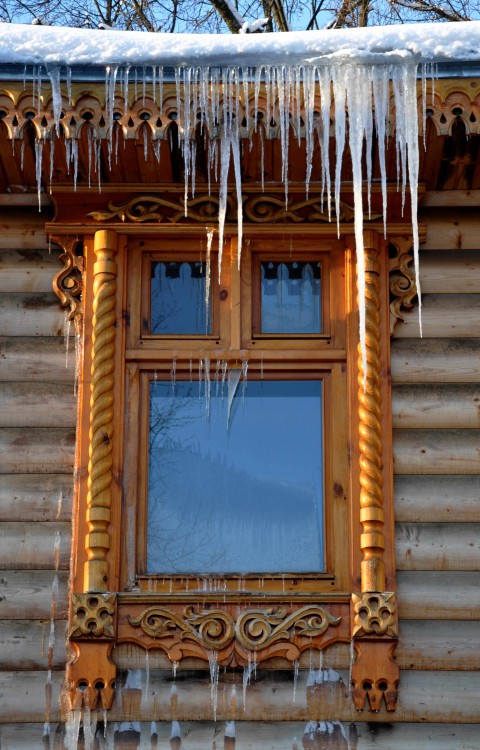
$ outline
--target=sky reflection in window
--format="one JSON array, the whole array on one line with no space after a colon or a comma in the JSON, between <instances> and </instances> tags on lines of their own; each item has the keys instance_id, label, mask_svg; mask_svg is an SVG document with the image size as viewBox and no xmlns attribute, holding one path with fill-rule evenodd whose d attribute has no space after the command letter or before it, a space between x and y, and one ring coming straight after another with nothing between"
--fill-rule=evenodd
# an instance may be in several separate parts
<instances>
[{"instance_id":1,"label":"sky reflection in window","mask_svg":"<svg viewBox=\"0 0 480 750\"><path fill-rule=\"evenodd\" d=\"M151 284L151 311L150 330L151 334L204 335L210 332L210 306L206 301L206 263L202 262L182 261L157 261L152 263Z\"/></svg>"},{"instance_id":2,"label":"sky reflection in window","mask_svg":"<svg viewBox=\"0 0 480 750\"><path fill-rule=\"evenodd\" d=\"M261 329L262 333L307 334L321 333L321 302L320 263L293 261L289 262L261 261Z\"/></svg>"}]
</instances>

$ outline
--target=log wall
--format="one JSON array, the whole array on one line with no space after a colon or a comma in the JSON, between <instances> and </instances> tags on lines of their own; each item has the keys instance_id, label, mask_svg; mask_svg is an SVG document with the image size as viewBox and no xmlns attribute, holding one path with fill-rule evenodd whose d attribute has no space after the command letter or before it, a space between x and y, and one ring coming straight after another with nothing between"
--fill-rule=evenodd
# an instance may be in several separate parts
<instances>
[{"instance_id":1,"label":"log wall","mask_svg":"<svg viewBox=\"0 0 480 750\"><path fill-rule=\"evenodd\" d=\"M340 687L326 686L321 703L314 703L306 681L309 663L305 657L294 693L294 675L273 662L271 671L252 680L243 710L242 675L236 685L238 748L322 747L319 720L343 721L351 748L385 750L478 748L480 712L480 387L480 232L472 230L472 215L468 211L463 235L462 208L444 221L445 208L430 206L421 217L429 231L421 262L424 294L424 340L419 340L416 311L398 324L392 344L396 545L400 624L400 641L397 657L401 672L401 697L397 715L354 716L348 697L349 652L342 646L325 653L325 664L341 674ZM58 250L49 251L45 237L37 230L36 215L25 212L28 231L24 233L9 224L6 209L0 208L5 235L0 241L0 633L0 740L1 750L36 747L41 743L48 695L52 692L50 722L59 720L57 697L63 680L73 462L75 434L74 358L71 346L66 367L63 316L49 287L57 266ZM138 691L125 687L112 712L112 720L125 723L109 730L110 747L137 747L140 740L150 747L151 720L157 720L158 747L168 746L172 718L181 721L182 750L234 746L224 738L225 721L231 718L232 679L220 679L217 724L213 723L210 676L188 664L177 673L179 699L173 710L170 698L172 671L163 658L151 654L148 693L139 704ZM133 648L118 648L114 658L124 670L139 670L146 689L145 655ZM61 747L53 725L48 747ZM54 623L53 650L48 654L52 619Z\"/></svg>"}]
</instances>

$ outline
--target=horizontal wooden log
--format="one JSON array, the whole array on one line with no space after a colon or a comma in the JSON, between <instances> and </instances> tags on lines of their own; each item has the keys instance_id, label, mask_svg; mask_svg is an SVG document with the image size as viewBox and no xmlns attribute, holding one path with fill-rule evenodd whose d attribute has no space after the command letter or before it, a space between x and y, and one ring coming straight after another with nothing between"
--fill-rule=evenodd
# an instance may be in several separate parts
<instances>
[{"instance_id":1,"label":"horizontal wooden log","mask_svg":"<svg viewBox=\"0 0 480 750\"><path fill-rule=\"evenodd\" d=\"M16 382L14 383L5 383L0 389L0 427L75 427L76 417L76 399L74 393L73 384L45 383L37 383L33 388L31 383Z\"/></svg>"},{"instance_id":2,"label":"horizontal wooden log","mask_svg":"<svg viewBox=\"0 0 480 750\"><path fill-rule=\"evenodd\" d=\"M423 337L428 338L463 337L478 337L480 316L480 295L474 294L425 294L422 299L422 321ZM394 334L394 338L420 338L418 310L416 307L414 310L405 312L404 321L397 324Z\"/></svg>"},{"instance_id":3,"label":"horizontal wooden log","mask_svg":"<svg viewBox=\"0 0 480 750\"><path fill-rule=\"evenodd\" d=\"M49 475L41 474L15 474L0 476L0 521L69 521L71 517L73 482L72 474Z\"/></svg>"},{"instance_id":4,"label":"horizontal wooden log","mask_svg":"<svg viewBox=\"0 0 480 750\"><path fill-rule=\"evenodd\" d=\"M436 339L425 339L420 340L412 339L407 340L393 339L391 343L391 361L392 383L480 383L480 339L456 339L452 338Z\"/></svg>"},{"instance_id":5,"label":"horizontal wooden log","mask_svg":"<svg viewBox=\"0 0 480 750\"><path fill-rule=\"evenodd\" d=\"M51 252L46 249L25 250L21 249L0 249L0 292L51 292L53 279L63 266L58 257L61 251L54 246Z\"/></svg>"},{"instance_id":6,"label":"horizontal wooden log","mask_svg":"<svg viewBox=\"0 0 480 750\"><path fill-rule=\"evenodd\" d=\"M0 317L3 335L10 336L64 336L65 328L65 312L60 309L58 300L54 293L32 293L21 294L0 294ZM70 335L74 334L73 325L69 328Z\"/></svg>"},{"instance_id":7,"label":"horizontal wooden log","mask_svg":"<svg viewBox=\"0 0 480 750\"><path fill-rule=\"evenodd\" d=\"M464 523L397 523L395 529L395 553L397 570L435 570L452 571L456 570L469 571L480 570L480 524Z\"/></svg>"},{"instance_id":8,"label":"horizontal wooden log","mask_svg":"<svg viewBox=\"0 0 480 750\"><path fill-rule=\"evenodd\" d=\"M66 643L65 639L66 627L66 621L60 620L54 621L53 634L54 634L53 653L49 656L49 641L51 633L51 620L10 620L8 621L0 621L0 670L6 671L13 670L44 670L50 667L54 669L64 669L66 662Z\"/></svg>"},{"instance_id":9,"label":"horizontal wooden log","mask_svg":"<svg viewBox=\"0 0 480 750\"><path fill-rule=\"evenodd\" d=\"M13 249L48 249L50 244L45 232L45 222L49 221L52 215L52 209L48 207L39 212L37 202L37 209L24 206L19 207L3 206L0 212L0 248Z\"/></svg>"},{"instance_id":10,"label":"horizontal wooden log","mask_svg":"<svg viewBox=\"0 0 480 750\"><path fill-rule=\"evenodd\" d=\"M480 430L444 430L393 430L393 439L394 474L480 474Z\"/></svg>"},{"instance_id":11,"label":"horizontal wooden log","mask_svg":"<svg viewBox=\"0 0 480 750\"><path fill-rule=\"evenodd\" d=\"M414 476L404 475L394 477L394 504L396 521L409 523L424 522L444 522L449 521L480 522L480 475L465 476L445 475Z\"/></svg>"},{"instance_id":12,"label":"horizontal wooden log","mask_svg":"<svg viewBox=\"0 0 480 750\"><path fill-rule=\"evenodd\" d=\"M63 337L2 337L0 339L0 381L9 381L36 382L40 381L73 383L75 367L75 352L71 344L67 357L65 342Z\"/></svg>"},{"instance_id":13,"label":"horizontal wooden log","mask_svg":"<svg viewBox=\"0 0 480 750\"><path fill-rule=\"evenodd\" d=\"M242 697L242 672L236 672L237 700L235 718L258 721L356 721L359 717L353 708L346 684L348 672L341 673L343 683L324 683L319 692L307 686L308 670L299 671L294 703L293 696L293 671L274 673L259 669L246 691L244 709ZM361 717L373 722L412 721L477 722L480 717L478 701L478 672L435 672L403 671L401 677L398 708L394 715L382 709L378 714L366 713ZM45 674L38 672L0 672L0 693L3 697L0 713L0 720L14 722L40 721L44 718L45 704ZM118 691L109 717L110 721L137 721L141 718L145 721L172 721L172 712L170 696L173 672L150 670L149 690L143 697L140 705L138 689L123 688L120 695ZM209 671L184 673L179 669L176 682L178 694L175 717L178 722L212 720L214 714ZM231 697L234 674L220 672L218 686L217 721L223 721L232 719ZM54 672L52 676L52 721L58 720L58 697L63 679L61 672Z\"/></svg>"},{"instance_id":14,"label":"horizontal wooden log","mask_svg":"<svg viewBox=\"0 0 480 750\"><path fill-rule=\"evenodd\" d=\"M56 567L60 569L68 569L70 560L71 534L71 525L67 522L23 522L9 522L0 524L0 569L9 569L14 568L20 570L37 569L50 569Z\"/></svg>"},{"instance_id":15,"label":"horizontal wooden log","mask_svg":"<svg viewBox=\"0 0 480 750\"><path fill-rule=\"evenodd\" d=\"M69 473L73 468L75 444L75 431L67 428L1 428L0 433L0 473Z\"/></svg>"},{"instance_id":16,"label":"horizontal wooden log","mask_svg":"<svg viewBox=\"0 0 480 750\"><path fill-rule=\"evenodd\" d=\"M427 209L420 212L419 220L427 225L427 232L426 241L421 246L423 250L478 250L480 246L478 234L478 215L475 209L455 209L449 210Z\"/></svg>"},{"instance_id":17,"label":"horizontal wooden log","mask_svg":"<svg viewBox=\"0 0 480 750\"><path fill-rule=\"evenodd\" d=\"M399 571L397 575L399 616L401 619L422 620L476 620L480 619L480 572Z\"/></svg>"},{"instance_id":18,"label":"horizontal wooden log","mask_svg":"<svg viewBox=\"0 0 480 750\"><path fill-rule=\"evenodd\" d=\"M357 717L353 725L343 724L345 735L351 739L350 748L360 750L478 750L478 724L453 724L439 723L422 725L415 723L381 723L362 721ZM291 750L296 741L298 747L302 748L302 738L308 726L301 722L250 722L237 720L235 724L236 738L236 747L246 750ZM217 748L223 748L225 727L214 722L181 722L181 750L211 750L214 740ZM7 724L0 726L0 736L4 750L40 750L45 724L24 723L20 724ZM151 739L152 727L150 722L141 722L133 729L128 725L108 725L105 746L117 750L130 750L134 747L147 748L152 744ZM170 722L156 722L155 727L157 735L158 748L169 748L172 727ZM50 736L52 746L56 747L64 733L64 726L52 723ZM103 727L97 729L97 737L103 736Z\"/></svg>"},{"instance_id":19,"label":"horizontal wooden log","mask_svg":"<svg viewBox=\"0 0 480 750\"><path fill-rule=\"evenodd\" d=\"M395 385L392 391L392 412L393 426L397 428L468 428L475 427L480 428L480 385L474 384L441 384L423 385Z\"/></svg>"},{"instance_id":20,"label":"horizontal wooden log","mask_svg":"<svg viewBox=\"0 0 480 750\"><path fill-rule=\"evenodd\" d=\"M451 294L480 293L480 253L477 249L468 251L447 251L423 252L420 259L420 282L422 293L447 293Z\"/></svg>"},{"instance_id":21,"label":"horizontal wooden log","mask_svg":"<svg viewBox=\"0 0 480 750\"><path fill-rule=\"evenodd\" d=\"M450 670L480 670L480 629L478 622L466 621L423 621L401 620L399 626L399 643L396 653L396 661L401 669Z\"/></svg>"},{"instance_id":22,"label":"horizontal wooden log","mask_svg":"<svg viewBox=\"0 0 480 750\"><path fill-rule=\"evenodd\" d=\"M420 208L421 212L425 208L439 208L468 207L472 208L480 206L480 190L443 190L437 191L431 190L424 193L420 200Z\"/></svg>"},{"instance_id":23,"label":"horizontal wooden log","mask_svg":"<svg viewBox=\"0 0 480 750\"><path fill-rule=\"evenodd\" d=\"M29 571L12 570L0 572L0 619L18 619L22 620L29 619L49 619L51 615L52 595L52 588L55 578L55 570L50 570ZM59 571L58 576L59 587L57 599L56 614L56 619L65 619L67 615L67 594L68 574L64 571Z\"/></svg>"}]
</instances>

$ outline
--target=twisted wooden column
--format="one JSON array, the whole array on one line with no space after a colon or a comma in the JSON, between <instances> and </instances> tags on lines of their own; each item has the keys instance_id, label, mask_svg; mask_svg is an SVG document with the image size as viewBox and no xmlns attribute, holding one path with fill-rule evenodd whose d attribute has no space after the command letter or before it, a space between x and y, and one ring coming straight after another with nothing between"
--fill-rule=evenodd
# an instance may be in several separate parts
<instances>
[{"instance_id":1,"label":"twisted wooden column","mask_svg":"<svg viewBox=\"0 0 480 750\"><path fill-rule=\"evenodd\" d=\"M358 374L360 474L360 521L363 528L360 541L363 558L361 565L361 582L362 592L385 591L385 564L383 556L385 548L383 498L382 457L381 397L380 378L381 371L380 350L380 310L379 287L378 240L377 234L365 231L364 246L366 273L365 298L366 316L366 372L362 359L362 353L359 349Z\"/></svg>"},{"instance_id":2,"label":"twisted wooden column","mask_svg":"<svg viewBox=\"0 0 480 750\"><path fill-rule=\"evenodd\" d=\"M109 530L112 498L112 447L113 425L114 372L117 271L115 257L117 250L117 237L115 231L101 230L95 233L94 292L92 330L92 347L89 450L87 508L88 533L86 537L87 560L84 571L84 591L89 592L105 592L109 590L108 581L109 567L107 556L110 546Z\"/></svg>"}]
</instances>

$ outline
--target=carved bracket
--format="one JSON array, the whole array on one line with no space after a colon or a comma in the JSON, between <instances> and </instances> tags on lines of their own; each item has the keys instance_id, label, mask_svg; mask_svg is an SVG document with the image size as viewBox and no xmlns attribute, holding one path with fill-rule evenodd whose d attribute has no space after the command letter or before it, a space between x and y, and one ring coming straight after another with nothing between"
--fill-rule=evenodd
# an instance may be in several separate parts
<instances>
[{"instance_id":1,"label":"carved bracket","mask_svg":"<svg viewBox=\"0 0 480 750\"><path fill-rule=\"evenodd\" d=\"M396 711L398 695L399 670L394 660L394 653L398 641L368 639L370 640L355 640L355 661L352 667L352 695L356 711L363 711L368 702L370 712L378 712L381 708L383 699L388 712Z\"/></svg>"},{"instance_id":2,"label":"carved bracket","mask_svg":"<svg viewBox=\"0 0 480 750\"><path fill-rule=\"evenodd\" d=\"M65 250L59 257L63 264L63 269L56 274L53 283L53 289L60 301L60 306L64 309L68 310L67 317L69 321L73 321L79 331L82 317L81 304L81 297L83 289L83 257L76 252L80 243L78 238L53 237L51 238Z\"/></svg>"},{"instance_id":3,"label":"carved bracket","mask_svg":"<svg viewBox=\"0 0 480 750\"><path fill-rule=\"evenodd\" d=\"M389 261L390 311L390 334L393 335L398 321L404 321L404 313L412 311L417 292L413 267L412 239L407 237L396 237L390 242L389 249L392 256Z\"/></svg>"},{"instance_id":4,"label":"carved bracket","mask_svg":"<svg viewBox=\"0 0 480 750\"><path fill-rule=\"evenodd\" d=\"M171 661L179 661L187 655L207 660L212 651L218 653L218 664L232 666L245 665L251 661L253 653L256 663L275 656L280 656L295 661L305 649L320 646L329 628L341 626L342 618L333 614L323 606L310 605L291 611L280 605L262 609L246 609L237 616L226 609L197 610L194 606L189 605L178 611L164 606L147 607L137 616L126 618L130 627L140 629L145 634L138 639L142 645L164 649ZM118 640L129 640L128 632L124 631Z\"/></svg>"},{"instance_id":5,"label":"carved bracket","mask_svg":"<svg viewBox=\"0 0 480 750\"><path fill-rule=\"evenodd\" d=\"M85 708L93 709L97 708L110 709L113 702L115 688L116 666L110 661L110 654L114 643L110 641L104 641L90 640L92 641L71 642L75 653L74 659L67 667L67 693L70 710Z\"/></svg>"},{"instance_id":6,"label":"carved bracket","mask_svg":"<svg viewBox=\"0 0 480 750\"><path fill-rule=\"evenodd\" d=\"M398 635L395 616L395 594L391 592L382 593L380 592L368 592L358 596L352 593L352 602L354 611L353 628L352 636L356 637L373 635L376 636L384 635L396 638Z\"/></svg>"}]
</instances>

